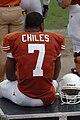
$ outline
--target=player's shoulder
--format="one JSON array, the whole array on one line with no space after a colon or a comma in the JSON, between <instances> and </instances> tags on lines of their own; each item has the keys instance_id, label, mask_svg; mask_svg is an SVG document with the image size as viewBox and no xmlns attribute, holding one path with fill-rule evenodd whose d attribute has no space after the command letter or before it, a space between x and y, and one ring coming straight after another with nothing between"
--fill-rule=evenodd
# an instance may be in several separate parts
<instances>
[{"instance_id":1,"label":"player's shoulder","mask_svg":"<svg viewBox=\"0 0 80 120\"><path fill-rule=\"evenodd\" d=\"M64 39L64 35L61 34L56 32L45 32L48 34L52 37L56 39L56 40L59 39Z\"/></svg>"},{"instance_id":2,"label":"player's shoulder","mask_svg":"<svg viewBox=\"0 0 80 120\"><path fill-rule=\"evenodd\" d=\"M4 39L11 39L9 40L14 39L15 39L19 36L20 32L11 32L13 33L6 34L4 37Z\"/></svg>"},{"instance_id":3,"label":"player's shoulder","mask_svg":"<svg viewBox=\"0 0 80 120\"><path fill-rule=\"evenodd\" d=\"M65 42L65 38L64 35L61 34L56 32L52 32L48 33L50 36L50 38L54 43L58 43L56 44L62 47L61 48L63 51L65 48L65 44L64 46Z\"/></svg>"}]
</instances>

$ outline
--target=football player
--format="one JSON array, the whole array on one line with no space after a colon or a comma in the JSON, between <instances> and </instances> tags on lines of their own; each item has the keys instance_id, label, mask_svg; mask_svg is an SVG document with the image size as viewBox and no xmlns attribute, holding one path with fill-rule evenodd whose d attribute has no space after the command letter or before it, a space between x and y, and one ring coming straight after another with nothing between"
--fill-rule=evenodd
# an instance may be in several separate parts
<instances>
[{"instance_id":1,"label":"football player","mask_svg":"<svg viewBox=\"0 0 80 120\"><path fill-rule=\"evenodd\" d=\"M57 79L58 76L60 71L61 65L60 59L61 55L61 52L64 48L64 36L60 34L52 32L51 33L47 32L44 32L43 18L40 13L36 12L32 12L28 14L27 15L25 21L25 32L16 32L5 35L3 49L6 53L7 52L6 71L7 80L4 80L4 81L0 83L0 96L4 97L10 100L19 105L26 106L46 106L51 104L54 103L54 102L56 98L56 91L55 87L54 79Z\"/></svg>"}]
</instances>

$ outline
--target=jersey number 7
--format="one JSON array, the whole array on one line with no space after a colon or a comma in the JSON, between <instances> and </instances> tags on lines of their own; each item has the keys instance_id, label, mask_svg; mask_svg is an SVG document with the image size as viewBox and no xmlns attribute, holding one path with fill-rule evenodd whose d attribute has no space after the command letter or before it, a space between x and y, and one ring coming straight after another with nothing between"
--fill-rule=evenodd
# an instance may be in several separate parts
<instances>
[{"instance_id":1,"label":"jersey number 7","mask_svg":"<svg viewBox=\"0 0 80 120\"><path fill-rule=\"evenodd\" d=\"M45 53L45 44L28 44L28 53L34 53L35 50L39 50L39 52L36 65L35 69L33 71L33 76L43 76L43 72L42 67L43 62Z\"/></svg>"}]
</instances>

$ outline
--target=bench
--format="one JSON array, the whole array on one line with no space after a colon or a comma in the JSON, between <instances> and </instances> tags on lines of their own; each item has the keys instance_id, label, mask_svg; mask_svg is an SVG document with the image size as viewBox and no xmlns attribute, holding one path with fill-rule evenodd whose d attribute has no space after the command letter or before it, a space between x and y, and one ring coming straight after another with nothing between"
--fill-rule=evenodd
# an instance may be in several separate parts
<instances>
[{"instance_id":1,"label":"bench","mask_svg":"<svg viewBox=\"0 0 80 120\"><path fill-rule=\"evenodd\" d=\"M11 102L11 101L4 98L0 98L0 120L80 120L80 104L72 105L61 105L61 102L58 95L57 98L54 104L51 105L46 107L32 107L34 108L29 107L25 107L19 106Z\"/></svg>"}]
</instances>

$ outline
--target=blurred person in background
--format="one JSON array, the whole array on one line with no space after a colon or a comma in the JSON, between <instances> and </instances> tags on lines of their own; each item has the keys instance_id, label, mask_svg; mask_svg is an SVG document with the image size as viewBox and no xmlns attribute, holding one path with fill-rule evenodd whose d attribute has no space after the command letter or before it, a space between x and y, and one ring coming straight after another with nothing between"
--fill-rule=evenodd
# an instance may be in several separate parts
<instances>
[{"instance_id":1,"label":"blurred person in background","mask_svg":"<svg viewBox=\"0 0 80 120\"><path fill-rule=\"evenodd\" d=\"M57 0L60 7L64 8L62 9L68 8L69 10L69 16L68 31L68 36L69 36L72 43L73 48L74 60L75 64L75 68L73 68L72 67L71 72L77 74L79 77L80 75L80 0Z\"/></svg>"},{"instance_id":2,"label":"blurred person in background","mask_svg":"<svg viewBox=\"0 0 80 120\"><path fill-rule=\"evenodd\" d=\"M44 19L47 15L48 11L48 6L50 2L50 0L43 0L41 5L41 1L39 0L33 0L35 1L31 0L21 0L20 6L22 7L23 11L24 21L25 19L25 15L29 13L34 11L35 12L39 12L42 16L43 14Z\"/></svg>"},{"instance_id":3,"label":"blurred person in background","mask_svg":"<svg viewBox=\"0 0 80 120\"><path fill-rule=\"evenodd\" d=\"M20 4L20 0L0 0L0 81L4 80L5 67L6 55L3 51L2 48L3 43L3 39L4 35L7 35L5 34L10 33L16 31L23 31L23 23L22 8L18 5Z\"/></svg>"}]
</instances>

